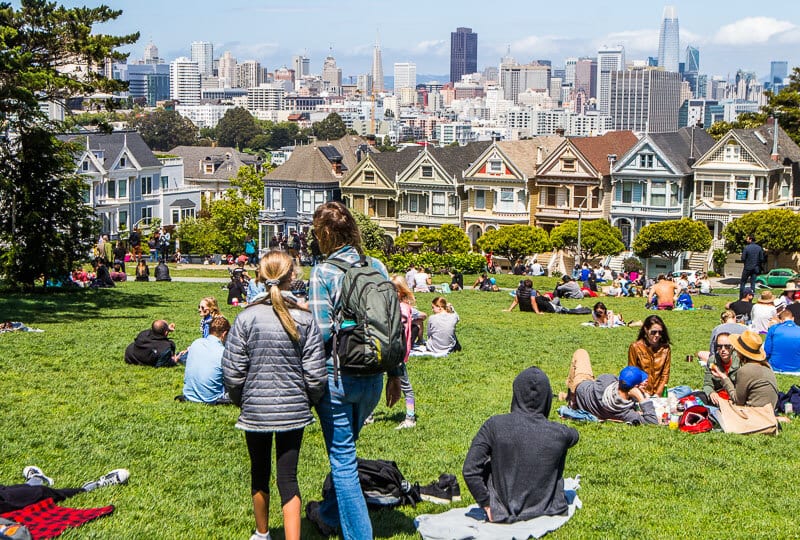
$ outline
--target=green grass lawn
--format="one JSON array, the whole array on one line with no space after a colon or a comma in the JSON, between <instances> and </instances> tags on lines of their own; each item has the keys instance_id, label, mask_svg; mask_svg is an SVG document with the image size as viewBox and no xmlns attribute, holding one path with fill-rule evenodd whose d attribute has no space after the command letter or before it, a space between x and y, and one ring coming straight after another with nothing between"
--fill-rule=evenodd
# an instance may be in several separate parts
<instances>
[{"instance_id":1,"label":"green grass lawn","mask_svg":"<svg viewBox=\"0 0 800 540\"><path fill-rule=\"evenodd\" d=\"M75 486L117 467L131 470L129 486L102 489L67 501L76 508L116 504L115 514L67 533L63 538L247 538L253 528L249 490L249 467L243 434L234 428L237 409L176 403L172 398L181 393L183 369L156 369L127 366L122 359L125 346L155 318L166 318L178 325L174 338L181 349L198 337L197 301L204 296L227 297L217 283L125 283L113 290L24 295L5 293L0 297L0 318L23 321L46 332L0 334L2 378L0 484L17 483L23 466L37 464L62 487ZM551 538L785 538L797 535L793 507L800 490L796 486L798 422L793 422L777 437L714 434L689 435L659 427L631 427L613 424L575 424L582 439L568 454L566 476L581 475L583 508ZM415 429L394 431L404 412L400 405L391 410L378 406L375 424L365 428L358 446L361 457L394 459L409 480L425 484L447 471L458 475L473 435L490 415L509 411L512 378L525 367L538 364L550 377L554 393L563 390L572 351L581 346L591 353L596 373L617 372L626 362L627 349L638 329L604 329L581 327L589 317L502 312L510 303L510 294L467 291L449 295L461 318L458 332L464 351L443 359L411 359L408 370L417 396L418 425ZM674 342L671 384L702 385L702 373L698 365L683 362L685 355L707 347L709 333L730 295L697 300L715 306L714 311L662 312ZM305 501L319 497L328 466L318 425L307 428L298 475ZM446 508L423 502L417 507L372 513L377 538L414 538L413 516L442 511ZM607 305L630 321L648 316L641 299L608 298ZM274 487L271 520L273 538L282 538L278 491ZM432 294L420 294L418 305L428 312ZM519 278L500 275L499 285L513 287ZM785 391L796 379L778 375L779 387ZM304 537L317 538L313 527L304 520ZM535 285L551 287L555 279L542 277ZM473 503L462 481L463 506ZM225 306L224 314L233 320L239 309Z\"/></svg>"}]
</instances>

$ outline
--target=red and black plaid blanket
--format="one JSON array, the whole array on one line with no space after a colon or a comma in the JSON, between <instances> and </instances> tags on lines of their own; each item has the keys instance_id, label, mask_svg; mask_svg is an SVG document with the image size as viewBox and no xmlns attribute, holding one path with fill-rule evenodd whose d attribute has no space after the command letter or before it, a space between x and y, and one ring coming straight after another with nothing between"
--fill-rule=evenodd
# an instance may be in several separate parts
<instances>
[{"instance_id":1,"label":"red and black plaid blanket","mask_svg":"<svg viewBox=\"0 0 800 540\"><path fill-rule=\"evenodd\" d=\"M98 508L78 509L62 507L55 505L51 497L18 510L2 514L2 517L24 525L28 528L35 540L57 537L70 527L76 527L95 519L110 514L115 510L113 505Z\"/></svg>"}]
</instances>

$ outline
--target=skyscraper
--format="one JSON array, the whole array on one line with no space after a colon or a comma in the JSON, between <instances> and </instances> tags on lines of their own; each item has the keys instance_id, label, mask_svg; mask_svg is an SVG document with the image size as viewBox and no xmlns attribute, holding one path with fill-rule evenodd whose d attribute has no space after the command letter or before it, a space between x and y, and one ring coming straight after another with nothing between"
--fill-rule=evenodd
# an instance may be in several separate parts
<instances>
[{"instance_id":1,"label":"skyscraper","mask_svg":"<svg viewBox=\"0 0 800 540\"><path fill-rule=\"evenodd\" d=\"M699 49L693 46L689 45L686 49L686 66L685 71L698 73L700 69L699 67L700 61L700 54Z\"/></svg>"},{"instance_id":2,"label":"skyscraper","mask_svg":"<svg viewBox=\"0 0 800 540\"><path fill-rule=\"evenodd\" d=\"M394 64L394 93L398 94L400 89L405 88L416 88L416 64L412 62L399 62Z\"/></svg>"},{"instance_id":3,"label":"skyscraper","mask_svg":"<svg viewBox=\"0 0 800 540\"><path fill-rule=\"evenodd\" d=\"M620 45L615 47L603 47L598 51L597 64L597 83L595 95L597 100L597 110L603 115L608 115L610 110L610 102L611 84L612 72L621 71L625 69L625 62L624 47Z\"/></svg>"},{"instance_id":4,"label":"skyscraper","mask_svg":"<svg viewBox=\"0 0 800 540\"><path fill-rule=\"evenodd\" d=\"M300 79L310 74L310 59L302 55L298 55L293 57L292 62L293 68L295 72L295 78Z\"/></svg>"},{"instance_id":5,"label":"skyscraper","mask_svg":"<svg viewBox=\"0 0 800 540\"><path fill-rule=\"evenodd\" d=\"M253 60L249 60L237 65L236 72L236 78L238 87L247 89L257 87L263 82L263 71L259 62Z\"/></svg>"},{"instance_id":6,"label":"skyscraper","mask_svg":"<svg viewBox=\"0 0 800 540\"><path fill-rule=\"evenodd\" d=\"M210 42L198 41L191 43L191 60L197 63L199 71L202 76L208 77L213 75L213 44Z\"/></svg>"},{"instance_id":7,"label":"skyscraper","mask_svg":"<svg viewBox=\"0 0 800 540\"><path fill-rule=\"evenodd\" d=\"M144 55L143 60L145 64L156 64L163 63L163 61L159 56L159 51L156 45L152 41L144 48Z\"/></svg>"},{"instance_id":8,"label":"skyscraper","mask_svg":"<svg viewBox=\"0 0 800 540\"><path fill-rule=\"evenodd\" d=\"M616 71L611 74L610 87L610 109L609 113L613 120L613 130L631 130L652 133L658 133L676 131L678 127L678 116L680 96L681 78L680 73L644 68Z\"/></svg>"},{"instance_id":9,"label":"skyscraper","mask_svg":"<svg viewBox=\"0 0 800 540\"><path fill-rule=\"evenodd\" d=\"M236 73L237 61L235 57L233 57L230 51L226 51L219 59L218 75L222 83L223 87L232 88L237 86Z\"/></svg>"},{"instance_id":10,"label":"skyscraper","mask_svg":"<svg viewBox=\"0 0 800 540\"><path fill-rule=\"evenodd\" d=\"M450 76L450 82L459 82L463 75L477 72L477 54L478 34L473 32L471 28L458 27L456 32L451 32Z\"/></svg>"},{"instance_id":11,"label":"skyscraper","mask_svg":"<svg viewBox=\"0 0 800 540\"><path fill-rule=\"evenodd\" d=\"M769 80L770 84L782 84L784 80L788 75L788 61L772 61L770 67L770 78Z\"/></svg>"},{"instance_id":12,"label":"skyscraper","mask_svg":"<svg viewBox=\"0 0 800 540\"><path fill-rule=\"evenodd\" d=\"M372 75L372 86L371 93L374 94L380 93L385 91L384 82L384 77L382 63L382 58L380 44L377 38L373 52Z\"/></svg>"},{"instance_id":13,"label":"skyscraper","mask_svg":"<svg viewBox=\"0 0 800 540\"><path fill-rule=\"evenodd\" d=\"M170 64L170 99L177 101L183 105L198 105L200 101L201 88L199 67L197 62L184 57L179 57Z\"/></svg>"},{"instance_id":14,"label":"skyscraper","mask_svg":"<svg viewBox=\"0 0 800 540\"><path fill-rule=\"evenodd\" d=\"M664 9L659 39L658 65L666 71L673 72L678 72L679 68L679 25L675 6L667 5Z\"/></svg>"},{"instance_id":15,"label":"skyscraper","mask_svg":"<svg viewBox=\"0 0 800 540\"><path fill-rule=\"evenodd\" d=\"M342 72L341 68L338 68L335 59L332 55L332 50L331 53L325 60L323 66L322 78L325 89L329 92L330 95L341 95L342 77Z\"/></svg>"}]
</instances>

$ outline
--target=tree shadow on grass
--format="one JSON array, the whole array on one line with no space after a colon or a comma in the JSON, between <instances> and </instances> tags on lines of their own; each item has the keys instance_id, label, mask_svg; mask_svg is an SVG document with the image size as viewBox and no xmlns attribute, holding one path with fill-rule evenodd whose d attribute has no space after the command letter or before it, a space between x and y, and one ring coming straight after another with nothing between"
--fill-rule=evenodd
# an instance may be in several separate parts
<instances>
[{"instance_id":1,"label":"tree shadow on grass","mask_svg":"<svg viewBox=\"0 0 800 540\"><path fill-rule=\"evenodd\" d=\"M30 325L48 323L94 319L98 318L98 311L130 306L132 298L129 290L115 289L81 289L77 290L47 291L28 293L4 292L0 299L0 320L20 321ZM135 308L144 308L160 305L163 301L163 295L148 293L136 293L135 298ZM113 318L132 318L127 315ZM103 318L109 318L104 313Z\"/></svg>"}]
</instances>

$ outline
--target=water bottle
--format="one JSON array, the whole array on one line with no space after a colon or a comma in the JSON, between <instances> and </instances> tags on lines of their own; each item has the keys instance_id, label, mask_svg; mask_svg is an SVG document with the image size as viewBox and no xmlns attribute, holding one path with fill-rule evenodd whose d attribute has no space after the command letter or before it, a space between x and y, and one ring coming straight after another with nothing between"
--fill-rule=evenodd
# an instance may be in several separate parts
<instances>
[{"instance_id":1,"label":"water bottle","mask_svg":"<svg viewBox=\"0 0 800 540\"><path fill-rule=\"evenodd\" d=\"M674 415L678 412L677 409L678 402L677 398L675 394L670 392L669 394L668 392L668 405L670 413L670 414Z\"/></svg>"}]
</instances>

